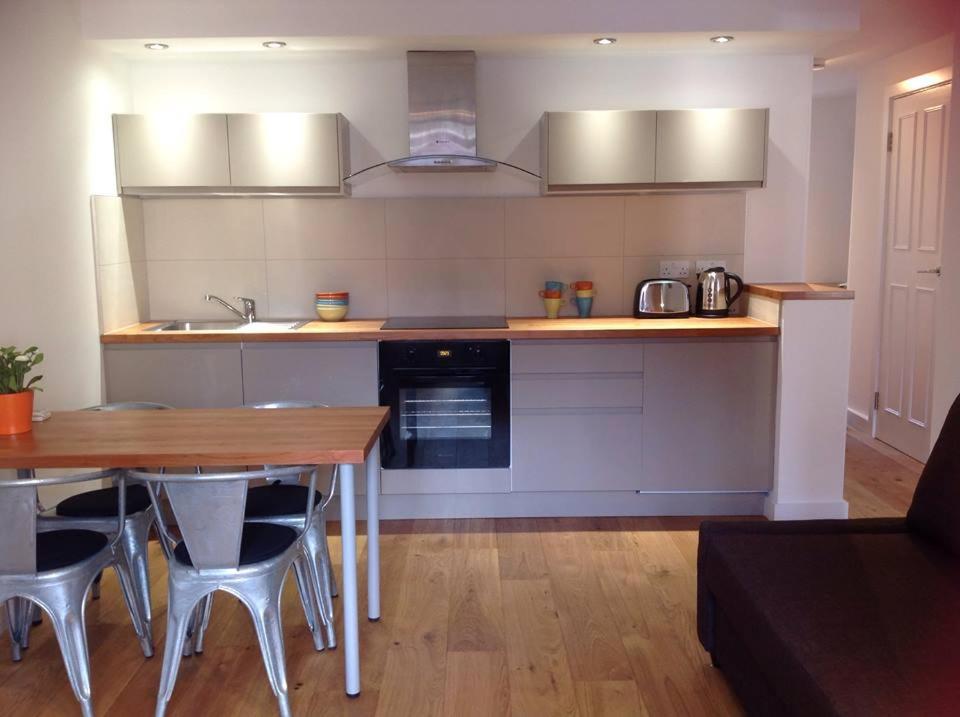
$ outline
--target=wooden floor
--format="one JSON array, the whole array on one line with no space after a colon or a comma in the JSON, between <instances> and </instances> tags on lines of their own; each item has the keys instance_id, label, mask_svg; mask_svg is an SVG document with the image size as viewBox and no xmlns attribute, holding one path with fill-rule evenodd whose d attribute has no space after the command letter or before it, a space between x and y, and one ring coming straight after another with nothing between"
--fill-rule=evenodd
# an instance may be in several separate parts
<instances>
[{"instance_id":1,"label":"wooden floor","mask_svg":"<svg viewBox=\"0 0 960 717\"><path fill-rule=\"evenodd\" d=\"M543 717L550 715L740 715L741 707L698 644L695 631L696 518L613 518L410 521L385 522L382 539L384 615L380 623L361 622L362 696L353 700L344 697L342 651L314 653L291 581L285 594L284 619L290 697L295 715L471 716L504 715ZM204 655L183 660L169 715L272 715L275 707L248 616L236 600L222 594L217 599ZM102 599L89 603L87 619L97 715L122 717L152 714L161 658L142 659L113 576L105 576ZM20 665L0 658L0 714L5 717L79 714L48 621L34 632L32 644ZM853 433L848 439L847 497L854 517L904 514L921 465ZM157 550L152 556L156 639L160 650L164 631L165 569ZM331 539L331 548L339 556L339 538Z\"/></svg>"}]
</instances>

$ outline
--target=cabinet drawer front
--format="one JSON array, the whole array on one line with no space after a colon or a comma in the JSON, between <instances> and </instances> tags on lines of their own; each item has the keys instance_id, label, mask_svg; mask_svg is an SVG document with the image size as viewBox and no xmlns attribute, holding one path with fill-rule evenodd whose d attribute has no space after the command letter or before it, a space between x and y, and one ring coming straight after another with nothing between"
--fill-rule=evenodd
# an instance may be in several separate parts
<instances>
[{"instance_id":1,"label":"cabinet drawer front","mask_svg":"<svg viewBox=\"0 0 960 717\"><path fill-rule=\"evenodd\" d=\"M710 183L714 182L759 183L764 180L767 136L767 109L694 109L663 111L658 112L657 128L656 183Z\"/></svg>"},{"instance_id":2,"label":"cabinet drawer front","mask_svg":"<svg viewBox=\"0 0 960 717\"><path fill-rule=\"evenodd\" d=\"M584 342L564 341L513 342L511 348L513 373L532 373L545 374L568 373L620 373L643 372L643 344L638 342L634 343L605 343L594 341Z\"/></svg>"},{"instance_id":3,"label":"cabinet drawer front","mask_svg":"<svg viewBox=\"0 0 960 717\"><path fill-rule=\"evenodd\" d=\"M540 375L534 374L521 374L513 378L513 407L521 409L532 408L639 408L643 406L643 380L640 374L608 374L589 376L574 374L565 376L553 374Z\"/></svg>"},{"instance_id":4,"label":"cabinet drawer front","mask_svg":"<svg viewBox=\"0 0 960 717\"><path fill-rule=\"evenodd\" d=\"M552 112L547 114L547 152L548 184L553 185L601 185L644 184L653 182L656 139L656 111L575 111L571 112Z\"/></svg>"},{"instance_id":5,"label":"cabinet drawer front","mask_svg":"<svg viewBox=\"0 0 960 717\"><path fill-rule=\"evenodd\" d=\"M634 490L640 488L642 415L638 412L580 414L573 413L514 416L513 421L513 492L564 491L609 491Z\"/></svg>"}]
</instances>

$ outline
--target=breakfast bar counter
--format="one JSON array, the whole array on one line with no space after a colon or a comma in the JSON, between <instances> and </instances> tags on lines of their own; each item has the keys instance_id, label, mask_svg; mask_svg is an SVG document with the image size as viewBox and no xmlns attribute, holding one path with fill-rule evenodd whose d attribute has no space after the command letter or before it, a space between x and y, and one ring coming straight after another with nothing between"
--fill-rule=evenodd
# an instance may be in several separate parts
<instances>
[{"instance_id":1,"label":"breakfast bar counter","mask_svg":"<svg viewBox=\"0 0 960 717\"><path fill-rule=\"evenodd\" d=\"M257 332L217 331L151 331L159 322L140 323L104 334L101 338L102 344L207 343L303 342L344 341L530 339L617 339L778 336L780 330L776 324L752 317L657 319L637 319L630 317L599 317L590 319L567 318L552 319L538 318L507 318L508 329L492 329L381 330L382 319L333 322L312 321L297 329Z\"/></svg>"}]
</instances>

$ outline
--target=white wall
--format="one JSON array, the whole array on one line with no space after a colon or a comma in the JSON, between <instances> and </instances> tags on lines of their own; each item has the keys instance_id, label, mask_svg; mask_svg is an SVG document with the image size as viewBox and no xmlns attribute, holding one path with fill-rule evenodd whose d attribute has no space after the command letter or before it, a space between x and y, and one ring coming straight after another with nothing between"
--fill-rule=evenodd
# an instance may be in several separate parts
<instances>
[{"instance_id":1,"label":"white wall","mask_svg":"<svg viewBox=\"0 0 960 717\"><path fill-rule=\"evenodd\" d=\"M724 58L682 55L605 58L564 57L524 58L481 55L478 60L478 144L481 153L537 171L539 163L538 120L544 110L718 107L770 107L768 187L747 192L744 278L754 281L801 280L803 273L809 161L812 74L809 56L732 56ZM341 111L351 122L351 162L354 169L403 155L408 151L405 59L353 60L338 56L320 60L220 60L180 59L172 56L132 64L133 111ZM354 197L423 196L535 195L539 190L537 182L503 168L493 173L426 175L397 175L382 169L356 179Z\"/></svg>"},{"instance_id":2,"label":"white wall","mask_svg":"<svg viewBox=\"0 0 960 717\"><path fill-rule=\"evenodd\" d=\"M848 283L856 294L854 304L849 403L850 415L860 421L869 421L876 382L876 357L880 328L880 302L882 278L883 218L887 156L885 135L889 113L889 99L894 85L907 79L950 66L953 60L952 36L945 37L888 58L865 70L858 86Z\"/></svg>"},{"instance_id":3,"label":"white wall","mask_svg":"<svg viewBox=\"0 0 960 717\"><path fill-rule=\"evenodd\" d=\"M941 257L942 273L940 288L940 303L938 308L934 362L932 422L932 440L936 439L951 404L960 392L960 332L957 328L960 311L960 111L960 82L954 81L952 89L951 103L952 111L949 139L950 147L946 194L951 200L946 202L944 221L943 248ZM960 39L960 5L957 5L953 36ZM960 67L960 41L954 45L954 68Z\"/></svg>"},{"instance_id":4,"label":"white wall","mask_svg":"<svg viewBox=\"0 0 960 717\"><path fill-rule=\"evenodd\" d=\"M43 392L37 395L38 405L55 409L74 408L100 402L100 352L89 195L114 189L110 113L125 109L125 75L122 66L80 39L79 2L72 0L6 0L0 4L0 94L4 99L0 122L0 242L0 344L39 345L45 354Z\"/></svg>"},{"instance_id":5,"label":"white wall","mask_svg":"<svg viewBox=\"0 0 960 717\"><path fill-rule=\"evenodd\" d=\"M804 280L818 282L843 282L847 279L854 147L854 128L856 112L856 92L818 96L813 97L810 160L810 181Z\"/></svg>"}]
</instances>

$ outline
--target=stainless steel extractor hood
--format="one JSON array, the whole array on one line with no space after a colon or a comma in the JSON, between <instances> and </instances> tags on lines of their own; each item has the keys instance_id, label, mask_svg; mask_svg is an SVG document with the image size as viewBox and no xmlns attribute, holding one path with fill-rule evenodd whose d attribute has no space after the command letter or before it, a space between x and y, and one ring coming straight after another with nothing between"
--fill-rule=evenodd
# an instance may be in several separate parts
<instances>
[{"instance_id":1,"label":"stainless steel extractor hood","mask_svg":"<svg viewBox=\"0 0 960 717\"><path fill-rule=\"evenodd\" d=\"M483 171L495 169L498 162L477 156L476 133L476 92L475 73L476 57L474 51L408 51L407 55L410 156L389 162L389 166L399 171Z\"/></svg>"}]
</instances>

